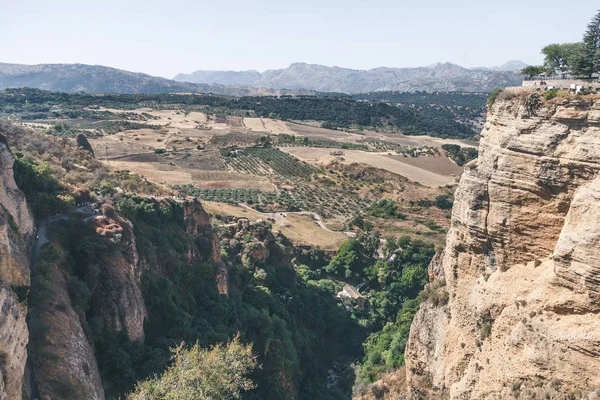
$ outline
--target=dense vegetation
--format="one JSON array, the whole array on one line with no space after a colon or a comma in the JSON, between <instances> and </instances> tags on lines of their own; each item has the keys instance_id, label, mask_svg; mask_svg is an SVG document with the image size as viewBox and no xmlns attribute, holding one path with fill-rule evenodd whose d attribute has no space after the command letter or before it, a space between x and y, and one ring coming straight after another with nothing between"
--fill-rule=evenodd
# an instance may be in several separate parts
<instances>
[{"instance_id":1,"label":"dense vegetation","mask_svg":"<svg viewBox=\"0 0 600 400\"><path fill-rule=\"evenodd\" d=\"M468 147L462 147L458 145L452 144L443 144L441 147L445 152L448 157L454 161L457 165L462 166L474 159L478 158L478 150L474 148Z\"/></svg>"},{"instance_id":2,"label":"dense vegetation","mask_svg":"<svg viewBox=\"0 0 600 400\"><path fill-rule=\"evenodd\" d=\"M411 322L418 308L417 296L428 279L427 267L435 251L433 244L405 237L399 239L387 238L383 249L385 260L378 259L374 255L381 244L378 235L371 233L360 233L356 239L351 239L341 245L339 251L325 268L325 272L344 279L357 282L367 281L370 292L368 311L353 310L362 319L372 333L364 343L365 356L359 367L358 381L355 386L355 392L362 390L368 383L376 380L381 372L392 370L404 364L404 351Z\"/></svg>"},{"instance_id":3,"label":"dense vegetation","mask_svg":"<svg viewBox=\"0 0 600 400\"><path fill-rule=\"evenodd\" d=\"M360 129L364 127L400 132L410 135L425 134L442 137L470 138L478 134L472 124L472 119L481 117L481 109L472 106L441 104L452 100L440 100L440 94L428 94L422 93L413 99L419 103L401 102L393 105L385 102L356 101L345 96L333 97L300 96L262 97L248 97L234 98L208 95L184 94L138 95L105 95L53 93L36 89L6 89L0 93L0 109L4 115L19 115L22 119L39 120L62 118L81 119L96 121L114 119L118 116L113 113L99 110L98 107L115 108L127 110L141 107L170 108L179 108L187 111L200 110L220 115L267 116L284 120L312 120L323 121L327 128L347 128ZM109 132L113 131L109 125L98 127ZM468 95L461 104L472 103ZM429 103L422 99L431 96L433 100Z\"/></svg>"},{"instance_id":4,"label":"dense vegetation","mask_svg":"<svg viewBox=\"0 0 600 400\"><path fill-rule=\"evenodd\" d=\"M333 299L330 292L297 276L290 264L285 243L270 246L271 255L266 261L251 265L244 262L234 250L223 246L220 250L230 269L231 290L228 298L220 295L216 286L216 267L211 260L210 242L200 243L185 232L181 207L174 202L160 203L123 195L116 203L118 211L134 222L137 244L142 256L155 265L169 265L169 271L148 270L143 277L144 297L148 309L149 319L146 325L146 343L142 345L129 342L105 332L96 343L101 364L107 381L118 383L119 391L127 390L137 380L144 377L149 365L165 364L168 357L168 346L173 347L183 340L189 343L197 342L203 347L224 342L240 331L242 342L252 342L262 368L256 370L249 376L258 386L245 398L275 399L295 397L300 398L344 398L349 390L351 371L344 369L337 371L336 387L326 390L325 378L334 361L344 357L357 357L360 353L360 344L364 336L363 330ZM191 247L198 248L205 258L190 265L186 260L187 250ZM255 235L267 234L262 227L258 226ZM157 358L153 361L147 359L153 355Z\"/></svg>"},{"instance_id":5,"label":"dense vegetation","mask_svg":"<svg viewBox=\"0 0 600 400\"><path fill-rule=\"evenodd\" d=\"M433 105L464 107L479 109L484 113L485 103L487 97L487 93L461 92L407 92L385 91L377 92L351 95L356 100L381 101L395 103L413 104L417 106Z\"/></svg>"},{"instance_id":6,"label":"dense vegetation","mask_svg":"<svg viewBox=\"0 0 600 400\"><path fill-rule=\"evenodd\" d=\"M75 205L75 200L73 196L65 191L65 188L52 174L48 163L36 162L33 158L17 153L13 168L16 184L23 191L27 198L28 204L36 218L45 218L55 214L69 210Z\"/></svg>"},{"instance_id":7,"label":"dense vegetation","mask_svg":"<svg viewBox=\"0 0 600 400\"><path fill-rule=\"evenodd\" d=\"M393 218L404 219L407 217L400 211L397 203L390 199L383 199L378 202L373 204L367 209L367 213L373 216L383 218Z\"/></svg>"},{"instance_id":8,"label":"dense vegetation","mask_svg":"<svg viewBox=\"0 0 600 400\"><path fill-rule=\"evenodd\" d=\"M371 232L363 232L343 243L334 258L313 250L298 254L283 238L269 246L270 256L263 261L251 260L221 240L219 252L230 271L230 291L228 297L218 293L216 275L219 267L212 259L212 241L205 236L191 236L186 232L181 204L170 201L158 201L121 194L115 204L119 213L132 221L138 250L149 266L142 277L143 295L148 311L144 342L130 342L124 333L115 333L102 311L107 289L115 284L103 265L108 258L126 250L113 238L100 238L91 226L72 220L60 220L51 227L52 247L45 247L44 259L63 271L42 267L35 279L36 299L31 299L34 307L52 295L49 277L65 274L72 305L93 341L107 395L112 396L132 390L136 382L151 378L137 388L133 398L161 398L166 393L188 393L189 385L213 390L216 383L179 374L212 363L227 373L222 377L227 383L231 372L246 383L228 388L250 388L250 382L240 378L244 372L256 387L243 396L248 399L276 399L285 398L312 399L349 399L355 375L352 363L357 363L360 378L354 389L358 392L382 372L403 365L403 352L411 321L419 305L415 299L427 280L427 266L434 252L433 245L405 237L398 240L387 238L383 250L386 260L378 259L379 236ZM252 361L243 370L240 359L249 357L249 347L236 347L234 360L227 367L217 356L229 350L224 347L202 350L231 340L239 333L241 343L249 343L260 367L251 371ZM369 305L363 309L355 308L352 302L337 303L333 296L344 282L363 285L363 293L369 293ZM255 238L266 239L271 232L267 224L257 224L243 235L243 248L253 248ZM201 255L191 263L186 256L191 249ZM183 342L200 346L185 350L179 345ZM170 349L179 347L175 362L170 356ZM166 368L167 372L159 378L153 376ZM38 342L42 334L34 330ZM181 357L193 360L184 364ZM37 327L42 333L44 328L38 323ZM156 397L140 397L149 393ZM210 354L217 358L205 359Z\"/></svg>"}]
</instances>

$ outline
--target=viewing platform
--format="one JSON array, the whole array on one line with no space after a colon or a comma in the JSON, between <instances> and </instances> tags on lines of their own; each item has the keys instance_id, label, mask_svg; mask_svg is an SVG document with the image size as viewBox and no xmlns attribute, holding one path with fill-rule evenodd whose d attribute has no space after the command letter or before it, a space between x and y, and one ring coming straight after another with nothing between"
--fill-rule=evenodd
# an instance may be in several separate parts
<instances>
[{"instance_id":1,"label":"viewing platform","mask_svg":"<svg viewBox=\"0 0 600 400\"><path fill-rule=\"evenodd\" d=\"M574 78L567 74L564 75L557 75L545 76L545 75L530 77L525 77L522 83L522 87L541 87L542 89L571 90L600 90L600 78L597 76L591 78L585 79Z\"/></svg>"}]
</instances>

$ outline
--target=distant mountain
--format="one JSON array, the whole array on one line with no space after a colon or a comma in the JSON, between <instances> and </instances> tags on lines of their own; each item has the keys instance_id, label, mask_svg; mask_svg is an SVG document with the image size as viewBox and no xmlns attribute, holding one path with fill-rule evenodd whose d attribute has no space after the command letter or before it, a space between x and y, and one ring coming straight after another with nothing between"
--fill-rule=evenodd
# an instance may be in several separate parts
<instances>
[{"instance_id":1,"label":"distant mountain","mask_svg":"<svg viewBox=\"0 0 600 400\"><path fill-rule=\"evenodd\" d=\"M268 70L262 73L253 70L237 72L231 71L197 71L191 74L178 74L173 80L104 66L79 64L50 64L28 65L0 63L0 89L11 87L29 87L62 92L147 94L177 92L206 93L236 96L252 95L311 94L315 91L324 92L359 93L382 91L461 91L486 92L498 87L520 85L521 79L517 72L500 70L496 71L467 69L451 63L443 63L417 68L379 68L368 70L359 70L302 63L295 63L284 69ZM519 62L510 62L497 68L513 68Z\"/></svg>"},{"instance_id":2,"label":"distant mountain","mask_svg":"<svg viewBox=\"0 0 600 400\"><path fill-rule=\"evenodd\" d=\"M264 94L280 94L280 91L241 87L236 85L226 86L215 84L180 82L164 78L157 77L142 73L137 73L104 66L79 64L50 64L28 65L0 63L0 89L8 88L27 87L62 92L113 93L136 94L151 94L175 92L209 93L238 96Z\"/></svg>"},{"instance_id":3,"label":"distant mountain","mask_svg":"<svg viewBox=\"0 0 600 400\"><path fill-rule=\"evenodd\" d=\"M176 76L173 79L180 82L191 82L212 84L244 86L252 86L260 79L261 75L258 71L252 70L246 71L197 71L190 74L185 74L181 73Z\"/></svg>"},{"instance_id":4,"label":"distant mountain","mask_svg":"<svg viewBox=\"0 0 600 400\"><path fill-rule=\"evenodd\" d=\"M243 85L253 87L261 87L273 89L300 89L327 92L359 93L381 91L490 91L497 87L521 85L521 79L517 72L501 69L510 67L510 62L496 70L473 70L449 63L441 63L419 68L390 68L382 67L369 70L359 70L302 63L295 63L284 69L268 70L261 74L256 71L197 71L191 74L179 74L173 79L179 81L187 81L200 84Z\"/></svg>"},{"instance_id":5,"label":"distant mountain","mask_svg":"<svg viewBox=\"0 0 600 400\"><path fill-rule=\"evenodd\" d=\"M491 71L520 71L525 67L530 65L520 60L511 60L499 66L489 67L491 68L485 67L481 67L471 68L472 70Z\"/></svg>"}]
</instances>

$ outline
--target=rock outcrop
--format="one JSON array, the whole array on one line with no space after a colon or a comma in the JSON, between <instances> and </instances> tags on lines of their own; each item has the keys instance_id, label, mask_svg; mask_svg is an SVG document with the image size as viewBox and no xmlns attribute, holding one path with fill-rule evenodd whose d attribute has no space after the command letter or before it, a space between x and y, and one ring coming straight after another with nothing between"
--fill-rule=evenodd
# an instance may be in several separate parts
<instances>
[{"instance_id":1,"label":"rock outcrop","mask_svg":"<svg viewBox=\"0 0 600 400\"><path fill-rule=\"evenodd\" d=\"M125 331L129 339L133 341L140 341L144 339L144 322L147 316L147 312L141 289L141 278L144 267L140 260L131 223L118 216L111 207L106 206L102 208L103 215L92 218L90 222L94 225L97 235L119 245L119 250L99 257L105 273L100 281L92 299L93 308L96 312L96 317L102 317L106 324L115 332Z\"/></svg>"},{"instance_id":2,"label":"rock outcrop","mask_svg":"<svg viewBox=\"0 0 600 400\"><path fill-rule=\"evenodd\" d=\"M531 93L511 89L489 109L488 119L481 136L479 159L467 165L455 197L451 228L439 268L449 294L449 304L435 306L429 302L424 303L415 318L406 351L407 377L411 398L502 399L520 395L525 398L566 398L570 396L595 396L595 390L600 389L600 309L598 282L600 278L600 184L597 176L600 171L600 101L595 98L561 99L544 103Z\"/></svg>"},{"instance_id":3,"label":"rock outcrop","mask_svg":"<svg viewBox=\"0 0 600 400\"><path fill-rule=\"evenodd\" d=\"M84 134L81 133L76 136L76 143L78 148L89 152L92 156L93 157L95 156L94 153L93 149L87 138Z\"/></svg>"},{"instance_id":4,"label":"rock outcrop","mask_svg":"<svg viewBox=\"0 0 600 400\"><path fill-rule=\"evenodd\" d=\"M16 186L13 175L14 158L9 148L5 137L0 134L0 399L18 399L22 398L23 379L27 355L27 345L29 338L26 320L27 310L25 300L30 284L30 271L28 255L29 244L34 232L33 218L28 208L23 194Z\"/></svg>"}]
</instances>

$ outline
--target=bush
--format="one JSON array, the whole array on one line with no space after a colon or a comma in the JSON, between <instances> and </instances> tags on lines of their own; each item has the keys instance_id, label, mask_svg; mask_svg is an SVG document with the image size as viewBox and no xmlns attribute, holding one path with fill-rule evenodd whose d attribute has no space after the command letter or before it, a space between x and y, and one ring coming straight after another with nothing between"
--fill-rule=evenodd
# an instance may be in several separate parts
<instances>
[{"instance_id":1,"label":"bush","mask_svg":"<svg viewBox=\"0 0 600 400\"><path fill-rule=\"evenodd\" d=\"M490 107L495 103L498 97L504 90L500 88L495 88L490 94L487 101L487 105Z\"/></svg>"},{"instance_id":2,"label":"bush","mask_svg":"<svg viewBox=\"0 0 600 400\"><path fill-rule=\"evenodd\" d=\"M547 100L551 100L557 97L558 91L555 89L550 89L544 93L544 99Z\"/></svg>"},{"instance_id":3,"label":"bush","mask_svg":"<svg viewBox=\"0 0 600 400\"><path fill-rule=\"evenodd\" d=\"M254 383L246 376L257 366L256 357L252 353L251 345L244 345L239 342L239 337L237 337L225 346L217 345L209 350L201 349L197 342L191 349L184 349L182 345L172 350L174 362L161 376L138 384L134 393L128 397L133 400L170 399L196 399L200 400L209 399L239 399L242 393L255 387Z\"/></svg>"},{"instance_id":4,"label":"bush","mask_svg":"<svg viewBox=\"0 0 600 400\"><path fill-rule=\"evenodd\" d=\"M458 166L461 166L478 157L478 150L473 148L465 147L464 148L458 145L452 144L444 144L441 146L447 156L454 161L455 161Z\"/></svg>"},{"instance_id":5,"label":"bush","mask_svg":"<svg viewBox=\"0 0 600 400\"><path fill-rule=\"evenodd\" d=\"M443 289L446 285L446 282L444 278L437 280L425 288L418 296L419 302L430 301L435 307L447 304L449 298L449 294L447 290Z\"/></svg>"},{"instance_id":6,"label":"bush","mask_svg":"<svg viewBox=\"0 0 600 400\"><path fill-rule=\"evenodd\" d=\"M451 209L453 207L453 203L449 198L450 196L446 194L447 195L441 195L437 196L435 202L435 206L440 209L445 210Z\"/></svg>"},{"instance_id":7,"label":"bush","mask_svg":"<svg viewBox=\"0 0 600 400\"><path fill-rule=\"evenodd\" d=\"M392 200L388 199L383 199L378 202L374 204L368 209L368 213L373 216L383 218L397 218L403 220L407 217L402 213L399 210L398 204Z\"/></svg>"}]
</instances>

